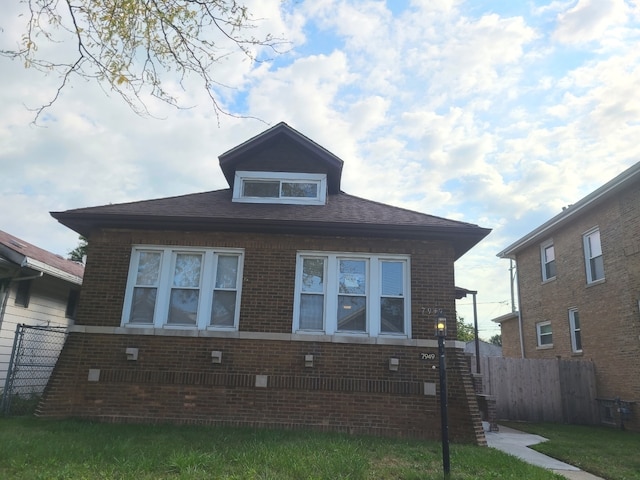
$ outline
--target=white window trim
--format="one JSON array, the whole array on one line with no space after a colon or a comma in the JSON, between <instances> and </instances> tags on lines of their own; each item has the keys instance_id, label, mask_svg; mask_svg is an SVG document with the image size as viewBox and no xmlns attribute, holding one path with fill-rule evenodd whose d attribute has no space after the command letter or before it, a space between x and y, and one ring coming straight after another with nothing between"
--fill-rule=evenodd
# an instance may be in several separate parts
<instances>
[{"instance_id":1,"label":"white window trim","mask_svg":"<svg viewBox=\"0 0 640 480\"><path fill-rule=\"evenodd\" d=\"M326 203L326 193L327 189L326 174L308 173L274 172L244 171L236 171L235 176L233 194L233 202L255 203L288 204L323 205ZM289 182L315 183L318 187L318 196L314 198L298 197L247 197L243 196L243 186L245 180L277 180Z\"/></svg>"},{"instance_id":2,"label":"white window trim","mask_svg":"<svg viewBox=\"0 0 640 480\"><path fill-rule=\"evenodd\" d=\"M411 338L411 312L410 257L406 255L382 254L368 254L344 252L298 251L296 261L296 275L292 330L293 334L312 335L321 335L353 337L374 337ZM367 289L366 302L367 319L365 332L358 332L338 331L337 324L338 288L338 262L343 259L366 260ZM325 258L325 294L323 330L301 330L299 324L302 270L304 258ZM405 264L403 281L405 305L404 318L404 333L380 332L380 325L379 301L382 297L381 276L381 264L385 261L399 261Z\"/></svg>"},{"instance_id":3,"label":"white window trim","mask_svg":"<svg viewBox=\"0 0 640 480\"><path fill-rule=\"evenodd\" d=\"M600 233L599 227L594 227L588 231L583 234L583 249L584 255L587 284L591 284L603 282L605 280L606 276L604 272L604 265L603 268L603 277L598 279L593 279L591 269L591 259L597 257L592 257L589 242L589 238L596 232ZM602 239L600 234L600 245L601 255L604 261L604 252L602 252Z\"/></svg>"},{"instance_id":4,"label":"white window trim","mask_svg":"<svg viewBox=\"0 0 640 480\"><path fill-rule=\"evenodd\" d=\"M575 353L582 353L582 348L578 349L576 343L576 331L581 332L581 327L576 329L575 322L575 314L578 314L578 308L570 308L568 311L570 333L572 352Z\"/></svg>"},{"instance_id":5,"label":"white window trim","mask_svg":"<svg viewBox=\"0 0 640 480\"><path fill-rule=\"evenodd\" d=\"M537 344L537 348L542 349L548 348L552 348L553 346L553 340L552 342L548 344L544 344L541 342L542 336L541 331L541 327L549 325L550 327L551 323L550 321L542 321L544 322L540 322L536 323L536 332ZM551 331L550 335L553 335L553 331Z\"/></svg>"},{"instance_id":6,"label":"white window trim","mask_svg":"<svg viewBox=\"0 0 640 480\"><path fill-rule=\"evenodd\" d=\"M555 279L557 274L557 261L556 264L556 275L551 276L547 277L546 266L549 262L546 261L546 249L550 247L554 247L554 263L556 260L555 247L554 243L552 239L540 244L540 253L542 278L543 282L549 281Z\"/></svg>"},{"instance_id":7,"label":"white window trim","mask_svg":"<svg viewBox=\"0 0 640 480\"><path fill-rule=\"evenodd\" d=\"M244 254L244 249L182 247L176 246L135 245L132 249L121 321L121 326L129 328L158 328L174 330L197 330L238 331L242 285ZM197 254L203 254L197 321L195 325L173 325L167 323L171 288L172 288L171 275L175 255L180 253ZM141 252L157 252L161 254L161 264L157 289L153 323L128 323L131 310L134 288L136 284L138 261ZM215 280L217 264L215 260L218 255L238 255L238 263L235 314L233 325L221 326L210 325L212 305L212 297L215 287Z\"/></svg>"}]
</instances>

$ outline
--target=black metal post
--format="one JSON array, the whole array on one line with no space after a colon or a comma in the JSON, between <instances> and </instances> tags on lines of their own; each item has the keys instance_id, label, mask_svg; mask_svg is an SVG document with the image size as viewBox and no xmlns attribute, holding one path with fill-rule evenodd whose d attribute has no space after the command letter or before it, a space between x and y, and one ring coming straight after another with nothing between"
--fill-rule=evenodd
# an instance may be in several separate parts
<instances>
[{"instance_id":1,"label":"black metal post","mask_svg":"<svg viewBox=\"0 0 640 480\"><path fill-rule=\"evenodd\" d=\"M481 373L480 360L480 349L479 345L478 324L477 311L476 296L477 292L472 292L473 302L474 326L474 337L476 360L476 373L479 374Z\"/></svg>"},{"instance_id":2,"label":"black metal post","mask_svg":"<svg viewBox=\"0 0 640 480\"><path fill-rule=\"evenodd\" d=\"M443 334L438 334L439 366L440 394L441 416L441 427L442 451L444 478L449 479L450 469L449 440L448 433L448 417L447 394L446 366L445 359L445 338Z\"/></svg>"}]
</instances>

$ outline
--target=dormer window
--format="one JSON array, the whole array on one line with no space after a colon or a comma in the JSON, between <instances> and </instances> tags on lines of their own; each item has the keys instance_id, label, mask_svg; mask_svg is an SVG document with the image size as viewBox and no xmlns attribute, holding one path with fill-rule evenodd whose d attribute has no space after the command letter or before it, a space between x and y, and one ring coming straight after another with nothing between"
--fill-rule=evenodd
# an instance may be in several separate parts
<instances>
[{"instance_id":1,"label":"dormer window","mask_svg":"<svg viewBox=\"0 0 640 480\"><path fill-rule=\"evenodd\" d=\"M306 173L236 171L233 196L233 202L294 204L305 204L320 205L326 202L326 174Z\"/></svg>"}]
</instances>

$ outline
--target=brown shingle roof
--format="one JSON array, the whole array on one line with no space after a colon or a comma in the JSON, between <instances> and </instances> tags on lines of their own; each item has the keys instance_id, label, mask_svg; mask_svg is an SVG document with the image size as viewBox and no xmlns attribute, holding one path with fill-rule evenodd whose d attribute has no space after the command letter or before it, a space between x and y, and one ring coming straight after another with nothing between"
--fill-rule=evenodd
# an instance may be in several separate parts
<instances>
[{"instance_id":1,"label":"brown shingle roof","mask_svg":"<svg viewBox=\"0 0 640 480\"><path fill-rule=\"evenodd\" d=\"M233 202L231 189L121 204L50 213L61 223L88 237L92 229L109 228L196 230L273 233L307 235L378 237L400 239L440 239L452 243L458 258L485 237L491 231L472 224L450 220L383 204L349 195L339 189L343 161L285 123L280 123L275 126L221 155L220 166L230 186L233 186L236 170L241 167L256 171L263 170L277 172L325 172L327 176L328 192L326 205L305 205Z\"/></svg>"},{"instance_id":2,"label":"brown shingle roof","mask_svg":"<svg viewBox=\"0 0 640 480\"><path fill-rule=\"evenodd\" d=\"M37 265L29 260L34 260L50 268L45 272L56 276L56 270L82 279L84 272L84 266L80 263L69 260L31 244L6 232L0 230L0 255L19 265L26 259L25 265L35 269L40 270Z\"/></svg>"},{"instance_id":3,"label":"brown shingle roof","mask_svg":"<svg viewBox=\"0 0 640 480\"><path fill-rule=\"evenodd\" d=\"M444 238L454 243L458 258L491 231L473 224L446 219L384 204L341 193L328 196L326 205L293 205L232 202L232 193L229 189L136 202L85 208L51 213L58 221L87 237L93 228L190 229L328 235L369 236L392 238L412 238L416 239Z\"/></svg>"}]
</instances>

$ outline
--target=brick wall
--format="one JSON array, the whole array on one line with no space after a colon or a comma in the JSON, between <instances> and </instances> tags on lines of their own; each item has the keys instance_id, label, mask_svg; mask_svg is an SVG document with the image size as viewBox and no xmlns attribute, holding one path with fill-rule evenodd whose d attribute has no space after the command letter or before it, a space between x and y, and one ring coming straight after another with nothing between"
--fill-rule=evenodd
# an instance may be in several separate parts
<instances>
[{"instance_id":1,"label":"brick wall","mask_svg":"<svg viewBox=\"0 0 640 480\"><path fill-rule=\"evenodd\" d=\"M422 360L422 353L436 353L436 346L417 346L181 336L75 332L70 335L41 404L39 416L72 416L109 421L194 423L305 428L439 439L440 423L438 396L425 391L425 384L438 385L437 360ZM89 240L90 250L76 324L89 327L119 327L131 248L135 244L234 247L245 248L244 272L239 332L291 334L296 251L315 250L411 254L411 286L413 339L433 339L433 319L424 314L422 308L443 308L451 322L450 335L455 338L453 251L449 245L432 242L411 242L361 238L330 238L194 232L155 232L109 231L93 234ZM461 350L447 349L450 434L452 440L483 443L484 439L470 375ZM138 347L138 361L127 361L125 348ZM212 364L211 350L222 351L222 364ZM390 357L400 359L399 371L389 371ZM304 355L314 354L314 367L304 367ZM266 386L256 386L257 376L266 376Z\"/></svg>"},{"instance_id":2,"label":"brick wall","mask_svg":"<svg viewBox=\"0 0 640 480\"><path fill-rule=\"evenodd\" d=\"M278 235L184 232L163 232L109 231L92 234L89 243L89 252L76 320L77 325L120 326L132 245L141 244L176 246L229 247L245 249L242 299L239 328L244 331L291 333L295 279L295 259L298 250L313 250L403 254L411 254L412 338L433 338L433 318L425 317L422 308L442 308L449 319L448 330L451 338L455 338L454 273L452 247L441 242L401 241L360 238L303 237Z\"/></svg>"},{"instance_id":3,"label":"brick wall","mask_svg":"<svg viewBox=\"0 0 640 480\"><path fill-rule=\"evenodd\" d=\"M595 362L599 397L608 398L618 397L638 402L635 412L635 428L640 429L640 314L638 310L640 295L640 188L635 186L616 198L608 201L584 214L551 235L555 248L557 276L553 281L541 282L540 245L536 244L519 253L517 257L519 288L526 358L578 358L591 359ZM587 286L582 235L593 227L599 227L604 261L605 281ZM568 313L569 308L579 309L583 353L572 353ZM550 348L537 348L536 322L551 321L554 345Z\"/></svg>"},{"instance_id":4,"label":"brick wall","mask_svg":"<svg viewBox=\"0 0 640 480\"><path fill-rule=\"evenodd\" d=\"M500 323L502 343L502 353L503 357L522 358L519 333L519 321L517 317Z\"/></svg>"}]
</instances>

